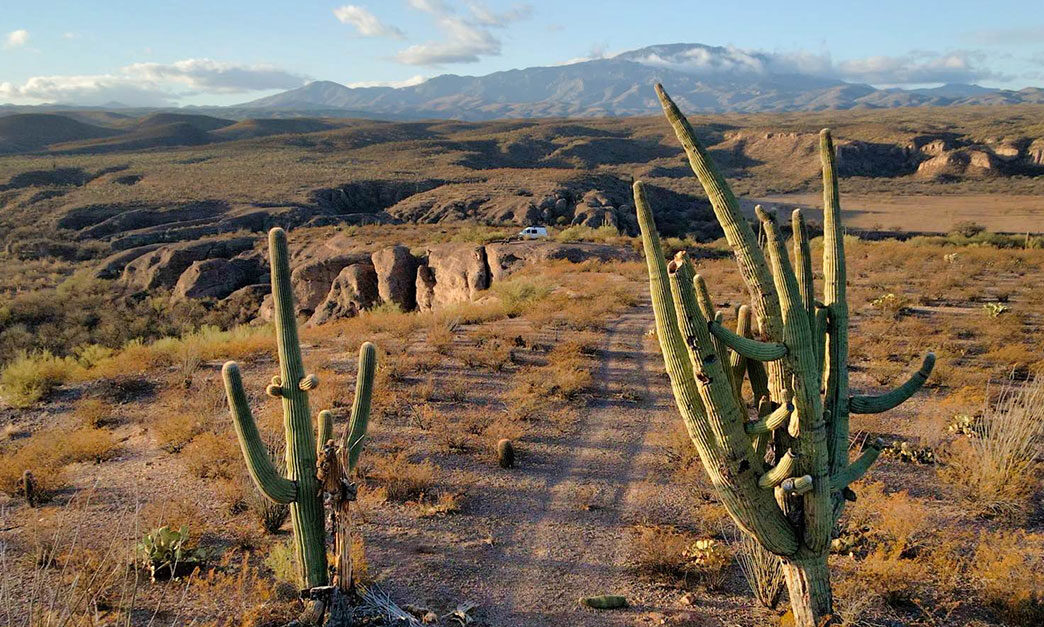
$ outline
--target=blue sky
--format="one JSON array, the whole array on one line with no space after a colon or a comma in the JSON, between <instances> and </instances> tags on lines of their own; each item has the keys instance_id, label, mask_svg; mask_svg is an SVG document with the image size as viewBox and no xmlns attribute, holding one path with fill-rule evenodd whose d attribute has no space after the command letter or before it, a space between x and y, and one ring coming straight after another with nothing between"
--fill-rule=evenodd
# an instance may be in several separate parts
<instances>
[{"instance_id":1,"label":"blue sky","mask_svg":"<svg viewBox=\"0 0 1044 627\"><path fill-rule=\"evenodd\" d=\"M457 2L434 0L275 1L271 0L96 1L5 0L0 16L0 103L78 102L91 105L114 101L130 104L233 104L291 88L312 80L331 80L346 84L406 84L444 73L477 75L519 67L557 64L616 53L653 44L684 42L730 47L723 62L743 64L751 59L773 59L773 65L875 85L919 86L961 81L1011 89L1044 84L1044 4L1043 0L951 1L886 0L831 3L788 0L739 2L578 0L569 2L490 0Z\"/></svg>"}]
</instances>

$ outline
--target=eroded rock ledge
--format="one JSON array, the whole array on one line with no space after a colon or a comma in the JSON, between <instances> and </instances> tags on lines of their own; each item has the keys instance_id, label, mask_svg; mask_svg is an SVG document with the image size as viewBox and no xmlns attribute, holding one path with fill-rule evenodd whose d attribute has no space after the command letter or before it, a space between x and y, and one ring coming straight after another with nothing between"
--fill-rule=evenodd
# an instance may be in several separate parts
<instances>
[{"instance_id":1,"label":"eroded rock ledge","mask_svg":"<svg viewBox=\"0 0 1044 627\"><path fill-rule=\"evenodd\" d=\"M390 302L404 311L429 311L479 298L483 292L525 266L552 260L565 260L576 263L591 259L602 261L638 259L635 251L601 244L519 241L484 244L450 243L432 245L417 254L401 243L371 251L346 250L348 239L334 239L293 260L291 278L298 316L315 325L358 315L362 311ZM249 310L249 317L271 320L272 309L266 261L253 247L253 238L243 237L144 247L137 256L128 250L103 261L97 274L116 277L131 290L170 289L174 300L201 299L233 301L238 311Z\"/></svg>"}]
</instances>

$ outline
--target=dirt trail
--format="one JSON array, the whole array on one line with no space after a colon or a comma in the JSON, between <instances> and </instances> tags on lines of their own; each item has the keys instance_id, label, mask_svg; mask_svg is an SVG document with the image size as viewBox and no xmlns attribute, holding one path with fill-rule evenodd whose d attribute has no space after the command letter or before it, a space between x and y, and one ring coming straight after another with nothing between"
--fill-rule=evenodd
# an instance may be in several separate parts
<instances>
[{"instance_id":1,"label":"dirt trail","mask_svg":"<svg viewBox=\"0 0 1044 627\"><path fill-rule=\"evenodd\" d=\"M662 398L667 386L656 380L658 355L645 352L642 338L652 323L651 312L646 306L620 316L607 330L595 379L599 387L581 417L576 431L561 438L538 443L524 467L528 497L524 513L516 507L513 516L521 516L506 535L494 541L502 546L502 557L488 564L487 581L498 587L501 600L485 607L485 623L502 627L530 625L598 625L633 624L652 591L638 581L628 567L628 537L638 512L639 487L663 474L650 437L669 428L666 422L675 419ZM624 612L596 612L578 607L578 596L609 593L625 594L636 607Z\"/></svg>"}]
</instances>

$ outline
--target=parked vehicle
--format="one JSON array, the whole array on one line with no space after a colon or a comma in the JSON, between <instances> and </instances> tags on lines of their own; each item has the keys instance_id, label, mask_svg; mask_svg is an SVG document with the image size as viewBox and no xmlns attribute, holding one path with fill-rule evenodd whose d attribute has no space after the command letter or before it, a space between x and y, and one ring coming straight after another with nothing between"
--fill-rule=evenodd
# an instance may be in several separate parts
<instances>
[{"instance_id":1,"label":"parked vehicle","mask_svg":"<svg viewBox=\"0 0 1044 627\"><path fill-rule=\"evenodd\" d=\"M516 237L519 239L542 239L548 237L548 232L546 227L538 226L531 227L527 227L518 233Z\"/></svg>"}]
</instances>

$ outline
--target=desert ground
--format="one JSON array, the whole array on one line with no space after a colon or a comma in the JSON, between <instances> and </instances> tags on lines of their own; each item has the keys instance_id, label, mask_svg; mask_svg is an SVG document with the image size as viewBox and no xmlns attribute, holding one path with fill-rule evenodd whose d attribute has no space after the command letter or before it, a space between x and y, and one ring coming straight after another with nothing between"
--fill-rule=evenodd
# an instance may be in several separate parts
<instances>
[{"instance_id":1,"label":"desert ground","mask_svg":"<svg viewBox=\"0 0 1044 627\"><path fill-rule=\"evenodd\" d=\"M356 578L422 619L432 612L442 625L760 625L785 623L786 599L770 608L756 600L743 569L744 544L706 476L677 413L657 339L629 181L646 179L668 253L688 251L729 327L749 297L704 196L663 119L383 123L327 119L272 129L257 121L112 119L97 115L81 122L93 126L36 146L17 145L10 130L0 164L0 231L4 242L0 283L0 615L7 625L279 625L300 611L286 514L263 501L249 480L229 415L219 369L229 358L239 361L261 433L278 459L283 440L280 404L262 393L277 368L264 233L273 226L288 228L305 365L322 383L311 395L312 410L333 408L339 434L352 402L359 346L369 340L379 348L371 420L358 471L359 496L353 507ZM1040 501L1041 412L1026 408L1029 457L1014 470L988 465L976 446L1006 393L1042 394L1044 364L1044 215L1040 107L994 107L691 118L744 203L777 209L785 224L793 207L809 208L815 275L822 278L816 131L829 123L838 137L848 260L852 388L867 394L896 386L933 350L939 362L924 389L895 411L852 417L852 448L879 437L890 443L848 504L830 559L838 619L845 625L1039 625L1044 617L1044 514ZM201 568L169 581L151 581L137 544L161 526L186 529ZM623 594L629 607L602 611L580 606L579 596ZM551 227L547 242L504 242L530 222ZM497 443L507 437L515 447L514 467L498 466ZM39 502L29 505L19 481L31 470ZM0 130L38 122L0 118Z\"/></svg>"}]
</instances>

